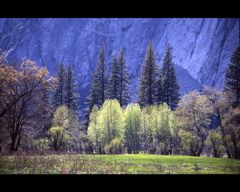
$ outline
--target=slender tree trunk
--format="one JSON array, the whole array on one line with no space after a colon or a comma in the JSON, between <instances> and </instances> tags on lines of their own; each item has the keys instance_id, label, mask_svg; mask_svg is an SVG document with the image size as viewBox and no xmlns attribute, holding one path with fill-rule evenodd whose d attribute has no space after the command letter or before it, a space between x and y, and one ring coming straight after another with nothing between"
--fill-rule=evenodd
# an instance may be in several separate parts
<instances>
[{"instance_id":1,"label":"slender tree trunk","mask_svg":"<svg viewBox=\"0 0 240 192\"><path fill-rule=\"evenodd\" d=\"M219 156L218 151L217 151L215 143L212 143L213 147L213 157L218 158Z\"/></svg>"},{"instance_id":2,"label":"slender tree trunk","mask_svg":"<svg viewBox=\"0 0 240 192\"><path fill-rule=\"evenodd\" d=\"M236 159L240 158L238 156L238 152L237 145L234 141L233 145L234 149L234 153L233 157Z\"/></svg>"},{"instance_id":3,"label":"slender tree trunk","mask_svg":"<svg viewBox=\"0 0 240 192\"><path fill-rule=\"evenodd\" d=\"M190 149L191 153L192 156L197 156L195 151L193 149L192 144Z\"/></svg>"},{"instance_id":4,"label":"slender tree trunk","mask_svg":"<svg viewBox=\"0 0 240 192\"><path fill-rule=\"evenodd\" d=\"M18 151L19 145L20 147L20 143L21 137L19 133L18 138L18 139L14 150L17 151Z\"/></svg>"},{"instance_id":5,"label":"slender tree trunk","mask_svg":"<svg viewBox=\"0 0 240 192\"><path fill-rule=\"evenodd\" d=\"M10 148L10 152L13 152L15 147L14 148L15 144L16 138L13 137L11 143Z\"/></svg>"},{"instance_id":6,"label":"slender tree trunk","mask_svg":"<svg viewBox=\"0 0 240 192\"><path fill-rule=\"evenodd\" d=\"M229 149L228 145L225 139L226 136L223 125L222 126L222 122L220 112L217 112L217 117L219 121L220 128L222 135L222 137L223 145L226 151L228 158L231 158L232 157L230 152Z\"/></svg>"},{"instance_id":7,"label":"slender tree trunk","mask_svg":"<svg viewBox=\"0 0 240 192\"><path fill-rule=\"evenodd\" d=\"M14 152L15 151L15 147L17 139L17 133L15 132L13 132L11 136L11 141L10 148L10 152Z\"/></svg>"},{"instance_id":8,"label":"slender tree trunk","mask_svg":"<svg viewBox=\"0 0 240 192\"><path fill-rule=\"evenodd\" d=\"M55 140L53 144L54 146L54 150L57 151L58 151L59 148L58 147L57 140Z\"/></svg>"},{"instance_id":9,"label":"slender tree trunk","mask_svg":"<svg viewBox=\"0 0 240 192\"><path fill-rule=\"evenodd\" d=\"M201 140L201 145L197 153L197 156L200 156L203 150L204 146L204 141L203 136Z\"/></svg>"}]
</instances>

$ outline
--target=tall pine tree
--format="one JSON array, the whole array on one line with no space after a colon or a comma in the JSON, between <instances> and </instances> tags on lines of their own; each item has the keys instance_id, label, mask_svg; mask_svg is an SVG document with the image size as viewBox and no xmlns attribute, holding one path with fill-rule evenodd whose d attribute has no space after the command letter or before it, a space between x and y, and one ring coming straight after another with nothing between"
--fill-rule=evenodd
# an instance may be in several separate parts
<instances>
[{"instance_id":1,"label":"tall pine tree","mask_svg":"<svg viewBox=\"0 0 240 192\"><path fill-rule=\"evenodd\" d=\"M114 56L112 62L111 74L110 75L108 80L108 84L106 94L107 92L107 97L110 99L118 99L119 88L120 80L119 71L120 73L119 64L116 56Z\"/></svg>"},{"instance_id":2,"label":"tall pine tree","mask_svg":"<svg viewBox=\"0 0 240 192\"><path fill-rule=\"evenodd\" d=\"M179 98L179 85L178 85L175 71L174 66L172 59L171 49L169 45L167 45L166 51L163 63L163 65L160 71L160 76L158 86L158 103L163 103L165 102L171 109L175 109L177 106Z\"/></svg>"},{"instance_id":3,"label":"tall pine tree","mask_svg":"<svg viewBox=\"0 0 240 192\"><path fill-rule=\"evenodd\" d=\"M73 68L71 64L67 66L67 70L65 80L65 103L68 108L73 110L76 111L78 110L78 103L79 95L77 94L77 90L76 77L74 75Z\"/></svg>"},{"instance_id":4,"label":"tall pine tree","mask_svg":"<svg viewBox=\"0 0 240 192\"><path fill-rule=\"evenodd\" d=\"M129 86L130 82L129 75L128 71L126 67L125 50L126 49L122 48L121 47L118 59L119 69L120 80L119 91L119 96L118 101L119 99L120 106L123 106L128 104L130 99Z\"/></svg>"},{"instance_id":5,"label":"tall pine tree","mask_svg":"<svg viewBox=\"0 0 240 192\"><path fill-rule=\"evenodd\" d=\"M85 111L86 113L87 123L85 124L89 125L88 124L89 113L91 112L93 106L96 105L99 107L103 104L105 99L106 99L105 93L106 89L106 77L105 54L104 47L102 46L100 50L99 58L98 63L94 72L91 85L90 90L89 96L87 97L86 102L87 107Z\"/></svg>"},{"instance_id":6,"label":"tall pine tree","mask_svg":"<svg viewBox=\"0 0 240 192\"><path fill-rule=\"evenodd\" d=\"M157 65L155 60L155 56L152 44L152 42L149 42L147 49L147 50L144 61L143 66L140 83L139 92L139 104L142 106L151 105L155 103L156 103L157 95L157 72L158 70Z\"/></svg>"},{"instance_id":7,"label":"tall pine tree","mask_svg":"<svg viewBox=\"0 0 240 192\"><path fill-rule=\"evenodd\" d=\"M59 106L64 104L65 102L64 97L65 93L64 88L65 90L65 70L63 65L62 62L59 66L58 64L57 75L57 80L58 82L55 94L54 95L54 107L57 108Z\"/></svg>"},{"instance_id":8,"label":"tall pine tree","mask_svg":"<svg viewBox=\"0 0 240 192\"><path fill-rule=\"evenodd\" d=\"M106 75L105 52L104 47L102 46L100 51L98 64L95 72L93 85L96 86L97 95L99 96L97 103L100 107L103 104L106 98L105 96L106 82Z\"/></svg>"},{"instance_id":9,"label":"tall pine tree","mask_svg":"<svg viewBox=\"0 0 240 192\"><path fill-rule=\"evenodd\" d=\"M107 90L108 98L113 99L117 99L119 102L121 106L127 105L129 101L130 97L129 90L129 83L130 83L128 71L127 71L125 63L126 63L125 58L125 50L122 48L119 53L119 55L117 59L116 56L114 56L113 61L112 68L108 83L108 88Z\"/></svg>"},{"instance_id":10,"label":"tall pine tree","mask_svg":"<svg viewBox=\"0 0 240 192\"><path fill-rule=\"evenodd\" d=\"M226 71L224 83L224 91L226 92L230 92L233 96L233 107L239 106L240 104L240 47L237 47L235 51L233 53L231 58L230 63Z\"/></svg>"}]
</instances>

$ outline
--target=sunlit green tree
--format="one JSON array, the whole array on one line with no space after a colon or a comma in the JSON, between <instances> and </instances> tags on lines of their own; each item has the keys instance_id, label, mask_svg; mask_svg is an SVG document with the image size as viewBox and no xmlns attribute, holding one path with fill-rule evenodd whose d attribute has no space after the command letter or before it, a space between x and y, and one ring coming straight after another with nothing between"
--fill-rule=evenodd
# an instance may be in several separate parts
<instances>
[{"instance_id":1,"label":"sunlit green tree","mask_svg":"<svg viewBox=\"0 0 240 192\"><path fill-rule=\"evenodd\" d=\"M125 139L126 145L128 149L128 153L137 153L140 149L140 131L141 113L141 109L139 105L140 104L131 104L129 105L128 105L124 113L125 119Z\"/></svg>"}]
</instances>

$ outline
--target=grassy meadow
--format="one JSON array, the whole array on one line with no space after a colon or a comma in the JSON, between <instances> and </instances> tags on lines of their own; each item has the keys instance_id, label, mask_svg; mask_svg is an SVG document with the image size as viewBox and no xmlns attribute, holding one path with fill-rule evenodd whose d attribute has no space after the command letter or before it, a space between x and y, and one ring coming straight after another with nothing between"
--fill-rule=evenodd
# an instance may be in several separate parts
<instances>
[{"instance_id":1,"label":"grassy meadow","mask_svg":"<svg viewBox=\"0 0 240 192\"><path fill-rule=\"evenodd\" d=\"M132 155L90 155L68 154L61 155L31 155L33 156L26 155L4 156L0 156L0 174L240 174L240 161L226 158L195 157L191 156L172 155L168 156L164 155L148 155L144 154Z\"/></svg>"}]
</instances>

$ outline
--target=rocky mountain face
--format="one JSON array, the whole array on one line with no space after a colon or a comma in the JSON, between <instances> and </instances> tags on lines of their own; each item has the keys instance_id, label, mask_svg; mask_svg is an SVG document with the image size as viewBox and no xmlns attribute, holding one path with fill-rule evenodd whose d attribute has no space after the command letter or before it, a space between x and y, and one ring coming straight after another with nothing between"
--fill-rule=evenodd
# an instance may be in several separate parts
<instances>
[{"instance_id":1,"label":"rocky mountain face","mask_svg":"<svg viewBox=\"0 0 240 192\"><path fill-rule=\"evenodd\" d=\"M193 89L201 89L202 85L209 85L218 88L222 88L225 71L230 59L232 52L239 44L239 18L151 18L137 19L131 18L127 19L107 18L85 18L79 19L57 18L25 19L21 18L15 19L14 18L6 19L2 18L0 21L0 49L8 51L8 60L19 61L25 57L35 60L39 65L46 66L53 75L55 73L57 64L61 63L73 65L79 80L82 102L88 93L88 88L91 81L91 75L95 68L97 61L99 49L102 44L106 47L107 60L108 68L111 64L112 56L118 52L121 47L126 48L126 60L132 82L132 89L133 100L136 100L137 86L142 64L148 41L152 40L156 53L157 62L161 66L167 42L172 46L174 63L176 66L177 75L180 85L180 90L182 94Z\"/></svg>"}]
</instances>

